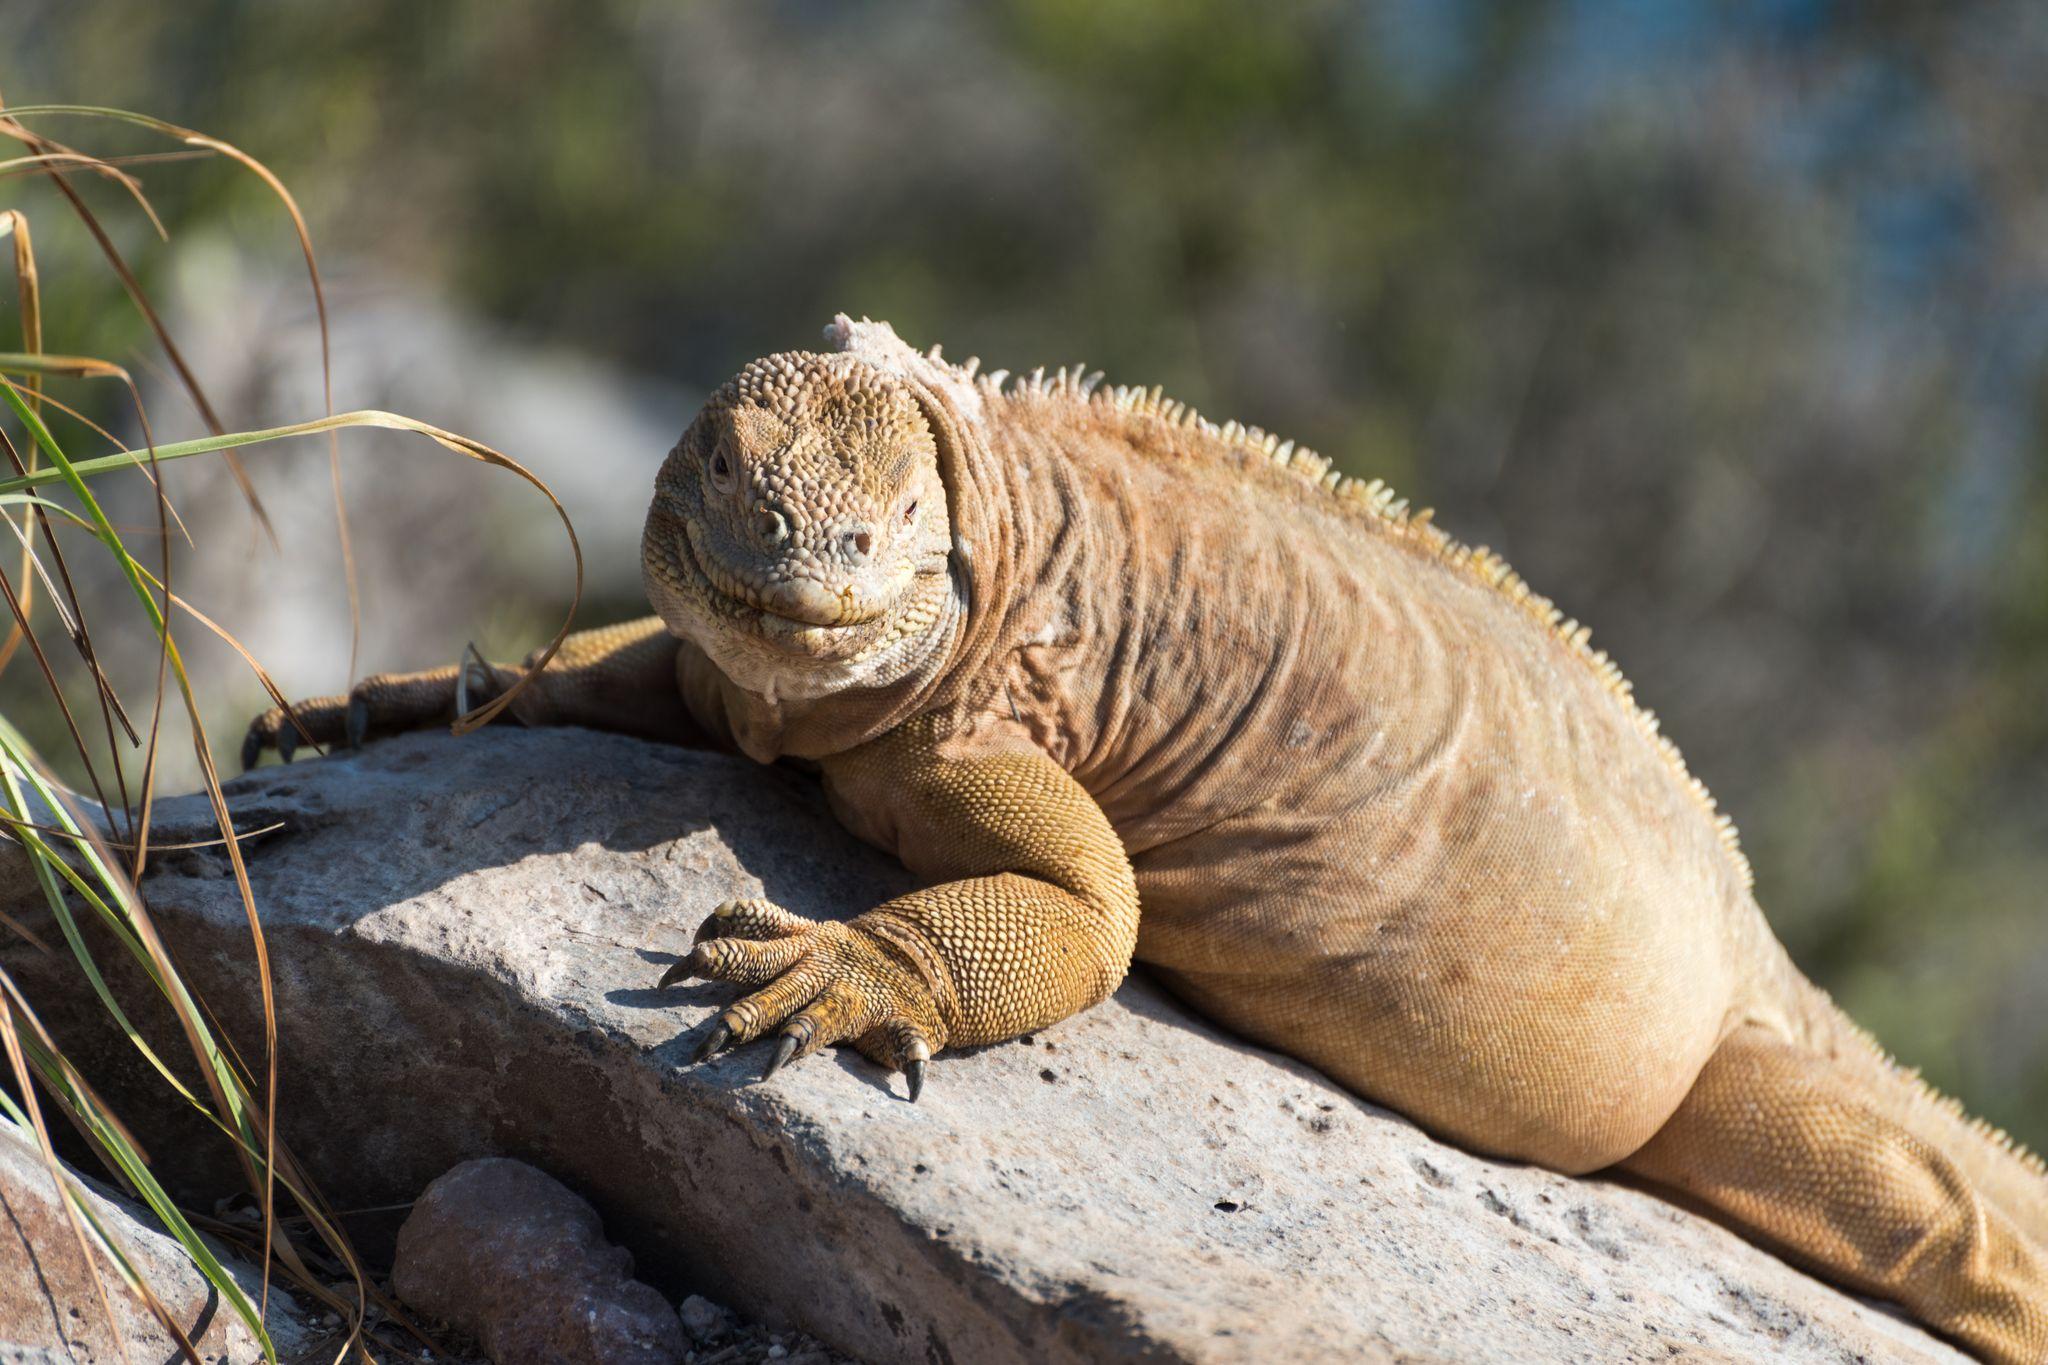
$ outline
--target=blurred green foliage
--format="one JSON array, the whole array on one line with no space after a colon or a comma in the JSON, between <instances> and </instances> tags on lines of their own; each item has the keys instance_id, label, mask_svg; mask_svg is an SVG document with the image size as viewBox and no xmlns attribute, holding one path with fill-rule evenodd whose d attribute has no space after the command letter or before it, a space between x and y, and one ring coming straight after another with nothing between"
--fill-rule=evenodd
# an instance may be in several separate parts
<instances>
[{"instance_id":1,"label":"blurred green foliage","mask_svg":"<svg viewBox=\"0 0 2048 1365\"><path fill-rule=\"evenodd\" d=\"M322 244L525 331L627 368L711 384L755 353L804 346L835 309L890 318L907 337L1012 368L1077 359L1303 440L1438 507L1444 526L1501 550L1616 655L1744 829L1766 906L1798 958L1909 1062L2037 1146L2048 1142L2048 317L2048 12L2025 0L1934 6L1772 0L1306 3L1020 0L1005 5L780 3L679 7L646 0L271 3L27 0L0 83L10 101L79 99L145 109L246 144L300 192ZM147 173L166 217L186 230L225 223L288 263L292 247L246 177L203 166ZM96 276L61 269L80 242L53 239L46 271L99 333L65 344L118 355L142 334Z\"/></svg>"}]
</instances>

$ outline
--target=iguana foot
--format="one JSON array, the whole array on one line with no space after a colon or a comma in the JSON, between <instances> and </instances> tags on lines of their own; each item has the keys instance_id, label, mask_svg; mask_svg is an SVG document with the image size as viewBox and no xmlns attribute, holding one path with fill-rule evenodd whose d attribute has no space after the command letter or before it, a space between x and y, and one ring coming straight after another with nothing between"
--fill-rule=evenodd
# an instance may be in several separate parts
<instances>
[{"instance_id":1,"label":"iguana foot","mask_svg":"<svg viewBox=\"0 0 2048 1365\"><path fill-rule=\"evenodd\" d=\"M391 734L452 720L455 716L496 696L508 683L503 670L488 665L472 650L463 663L417 673L384 673L360 680L348 694L299 701L288 710L275 706L251 721L241 752L243 770L255 767L266 747L275 748L282 760L290 763L299 745L359 747L369 736Z\"/></svg>"},{"instance_id":2,"label":"iguana foot","mask_svg":"<svg viewBox=\"0 0 2048 1365\"><path fill-rule=\"evenodd\" d=\"M948 1036L929 986L902 953L856 922L811 921L760 898L721 903L699 928L690 953L670 966L658 982L662 988L692 976L759 988L719 1013L692 1060L701 1062L723 1047L751 1042L779 1026L781 1035L762 1077L829 1044L849 1042L870 1059L905 1074L912 1102L921 1094L928 1060Z\"/></svg>"}]
</instances>

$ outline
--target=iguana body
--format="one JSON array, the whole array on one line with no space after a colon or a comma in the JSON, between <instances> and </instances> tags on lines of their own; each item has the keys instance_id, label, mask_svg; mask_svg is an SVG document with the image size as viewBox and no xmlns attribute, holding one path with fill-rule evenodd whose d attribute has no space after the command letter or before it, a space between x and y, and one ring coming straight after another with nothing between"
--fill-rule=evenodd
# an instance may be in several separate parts
<instances>
[{"instance_id":1,"label":"iguana body","mask_svg":"<svg viewBox=\"0 0 2048 1365\"><path fill-rule=\"evenodd\" d=\"M662 468L645 538L646 582L661 619L579 636L513 705L520 717L730 743L759 760L814 759L844 823L900 858L931 885L845 924L815 925L759 901L721 907L679 969L757 989L721 1014L705 1049L780 1030L779 1062L841 1040L910 1075L913 1098L934 1052L1034 1030L1103 999L1137 956L1195 1008L1470 1147L1578 1173L1616 1165L1686 1193L1768 1243L1846 1284L1891 1298L1994 1361L2048 1361L2048 1173L1899 1069L1795 970L1759 913L1731 830L1611 665L1491 555L1458 546L1378 489L1337 480L1318 457L1135 391L1094 391L1077 371L1011 385L909 350L883 325L838 322L827 333L836 354L771 356L717 393ZM356 692L353 733L445 716L454 671L372 680ZM313 734L336 734L349 703L335 698L306 710ZM252 751L281 724L275 712L252 730Z\"/></svg>"}]
</instances>

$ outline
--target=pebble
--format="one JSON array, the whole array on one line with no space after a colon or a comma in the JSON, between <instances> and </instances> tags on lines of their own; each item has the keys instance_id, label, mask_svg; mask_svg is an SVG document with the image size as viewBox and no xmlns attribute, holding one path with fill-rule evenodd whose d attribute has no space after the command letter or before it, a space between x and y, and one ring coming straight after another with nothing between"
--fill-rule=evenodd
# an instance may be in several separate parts
<instances>
[{"instance_id":1,"label":"pebble","mask_svg":"<svg viewBox=\"0 0 2048 1365\"><path fill-rule=\"evenodd\" d=\"M728 1311L700 1295L692 1294L685 1299L678 1310L683 1327L692 1339L699 1343L708 1343L716 1340L730 1330L731 1323Z\"/></svg>"}]
</instances>

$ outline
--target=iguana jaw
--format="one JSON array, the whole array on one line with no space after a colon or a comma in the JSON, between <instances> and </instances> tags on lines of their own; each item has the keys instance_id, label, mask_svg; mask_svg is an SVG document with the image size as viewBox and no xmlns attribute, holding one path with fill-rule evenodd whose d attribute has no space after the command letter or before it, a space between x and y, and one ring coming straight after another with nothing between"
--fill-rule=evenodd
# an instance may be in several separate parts
<instances>
[{"instance_id":1,"label":"iguana jaw","mask_svg":"<svg viewBox=\"0 0 2048 1365\"><path fill-rule=\"evenodd\" d=\"M682 518L682 543L676 547L678 556L697 576L706 590L759 613L764 630L772 636L825 641L886 616L916 570L909 560L900 561L895 571L860 575L838 575L836 584L827 575L787 571L737 570L721 562L686 513Z\"/></svg>"},{"instance_id":2,"label":"iguana jaw","mask_svg":"<svg viewBox=\"0 0 2048 1365\"><path fill-rule=\"evenodd\" d=\"M695 611L674 602L677 617L699 619L709 634L738 635L796 658L825 663L853 663L891 642L900 632L893 627L894 617L921 615L915 609L921 579L945 578L944 555L919 565L904 562L899 572L879 584L844 581L836 588L815 578L786 575L763 577L744 576L723 566L699 544L686 516L680 518L666 548L674 579L694 590L663 595L693 599ZM709 638L698 638L699 646L712 649Z\"/></svg>"},{"instance_id":3,"label":"iguana jaw","mask_svg":"<svg viewBox=\"0 0 2048 1365\"><path fill-rule=\"evenodd\" d=\"M810 700L854 687L875 687L897 682L943 652L964 612L963 595L943 559L935 569L921 569L886 610L865 620L843 625L820 625L783 616L718 590L699 567L680 527L651 515L643 556L644 579L650 600L674 635L692 641L735 686L772 700Z\"/></svg>"},{"instance_id":4,"label":"iguana jaw","mask_svg":"<svg viewBox=\"0 0 2048 1365\"><path fill-rule=\"evenodd\" d=\"M693 544L688 513L676 500L657 495L643 536L642 575L649 600L675 636L692 641L736 687L773 700L809 700L857 687L879 687L898 682L943 655L965 610L965 586L957 580L943 541L923 546L908 572L890 582L886 596L834 595L839 623L822 623L819 594L795 598L799 607L812 606L809 619L774 610L767 603L792 600L772 582L758 588L719 568Z\"/></svg>"}]
</instances>

